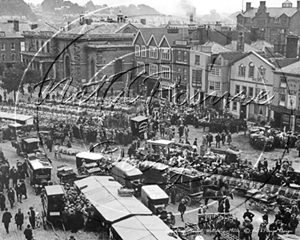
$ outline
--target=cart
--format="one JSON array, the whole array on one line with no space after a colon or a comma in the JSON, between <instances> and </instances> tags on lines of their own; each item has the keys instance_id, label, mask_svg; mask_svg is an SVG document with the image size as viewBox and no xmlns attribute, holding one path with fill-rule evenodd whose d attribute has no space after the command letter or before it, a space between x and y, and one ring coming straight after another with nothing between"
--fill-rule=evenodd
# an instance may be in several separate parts
<instances>
[{"instance_id":1,"label":"cart","mask_svg":"<svg viewBox=\"0 0 300 240\"><path fill-rule=\"evenodd\" d=\"M202 186L202 182L205 175L196 171L190 170L191 169L179 168L171 168L169 173L170 179L170 184L175 186L176 190L176 201L180 201L181 199L185 199L188 207L189 206L190 206L201 201L203 196Z\"/></svg>"},{"instance_id":2,"label":"cart","mask_svg":"<svg viewBox=\"0 0 300 240\"><path fill-rule=\"evenodd\" d=\"M255 206L258 210L262 212L265 210L269 211L273 211L276 207L277 206L276 199L272 196L265 194L261 191L256 189L250 189L252 190L248 190L246 194L246 204L251 208Z\"/></svg>"}]
</instances>

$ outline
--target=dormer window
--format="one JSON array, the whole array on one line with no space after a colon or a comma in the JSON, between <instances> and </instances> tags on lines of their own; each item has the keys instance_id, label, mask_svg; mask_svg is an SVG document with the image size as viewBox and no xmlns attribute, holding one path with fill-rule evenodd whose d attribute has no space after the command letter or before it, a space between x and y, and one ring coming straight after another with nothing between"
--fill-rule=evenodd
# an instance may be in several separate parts
<instances>
[{"instance_id":1,"label":"dormer window","mask_svg":"<svg viewBox=\"0 0 300 240\"><path fill-rule=\"evenodd\" d=\"M241 76L245 76L246 67L242 64L241 64L238 69L238 75Z\"/></svg>"}]
</instances>

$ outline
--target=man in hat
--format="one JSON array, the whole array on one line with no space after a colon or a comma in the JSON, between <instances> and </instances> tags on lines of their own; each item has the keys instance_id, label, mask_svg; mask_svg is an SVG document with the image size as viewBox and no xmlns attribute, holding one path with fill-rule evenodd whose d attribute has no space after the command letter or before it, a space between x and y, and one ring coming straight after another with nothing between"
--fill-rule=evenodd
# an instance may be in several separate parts
<instances>
[{"instance_id":1,"label":"man in hat","mask_svg":"<svg viewBox=\"0 0 300 240\"><path fill-rule=\"evenodd\" d=\"M3 214L2 219L2 223L3 223L6 230L7 234L9 233L9 224L11 220L12 216L10 212L8 212L8 208L5 208L5 212Z\"/></svg>"},{"instance_id":2,"label":"man in hat","mask_svg":"<svg viewBox=\"0 0 300 240\"><path fill-rule=\"evenodd\" d=\"M267 224L265 221L261 223L260 226L258 233L259 240L266 240L269 233L269 232L267 228Z\"/></svg>"},{"instance_id":3,"label":"man in hat","mask_svg":"<svg viewBox=\"0 0 300 240\"><path fill-rule=\"evenodd\" d=\"M31 210L28 212L29 217L29 221L32 227L33 230L35 228L36 214L33 207L28 208Z\"/></svg>"},{"instance_id":4,"label":"man in hat","mask_svg":"<svg viewBox=\"0 0 300 240\"><path fill-rule=\"evenodd\" d=\"M184 222L183 216L186 210L186 203L185 199L182 199L179 205L178 206L178 211L180 212L181 216L181 220Z\"/></svg>"},{"instance_id":5,"label":"man in hat","mask_svg":"<svg viewBox=\"0 0 300 240\"><path fill-rule=\"evenodd\" d=\"M20 186L20 190L21 188L22 197L24 194L26 200L27 198L27 189L24 181L22 179Z\"/></svg>"},{"instance_id":6,"label":"man in hat","mask_svg":"<svg viewBox=\"0 0 300 240\"><path fill-rule=\"evenodd\" d=\"M289 228L291 229L293 235L294 233L295 235L295 231L299 223L298 219L296 218L296 214L292 214L291 217L289 224Z\"/></svg>"},{"instance_id":7,"label":"man in hat","mask_svg":"<svg viewBox=\"0 0 300 240\"><path fill-rule=\"evenodd\" d=\"M12 209L15 201L15 192L10 186L10 188L7 194L9 202L10 202L11 207Z\"/></svg>"},{"instance_id":8,"label":"man in hat","mask_svg":"<svg viewBox=\"0 0 300 240\"><path fill-rule=\"evenodd\" d=\"M265 220L268 225L269 221L269 218L267 209L262 210L264 211L264 216L263 214L262 219L264 222Z\"/></svg>"},{"instance_id":9,"label":"man in hat","mask_svg":"<svg viewBox=\"0 0 300 240\"><path fill-rule=\"evenodd\" d=\"M22 226L24 222L24 214L22 213L20 208L19 208L17 213L15 215L15 222L17 226L18 229L22 230Z\"/></svg>"},{"instance_id":10,"label":"man in hat","mask_svg":"<svg viewBox=\"0 0 300 240\"><path fill-rule=\"evenodd\" d=\"M244 227L244 234L245 240L252 240L252 236L253 226L250 219L247 216L246 218L245 216L243 225Z\"/></svg>"},{"instance_id":11,"label":"man in hat","mask_svg":"<svg viewBox=\"0 0 300 240\"><path fill-rule=\"evenodd\" d=\"M26 240L33 240L33 233L31 228L29 224L28 223L26 230L25 228L24 233Z\"/></svg>"},{"instance_id":12,"label":"man in hat","mask_svg":"<svg viewBox=\"0 0 300 240\"><path fill-rule=\"evenodd\" d=\"M254 215L255 216L252 212L249 211L249 209L246 209L246 211L243 215L244 220L245 218L249 218L250 222L254 221L253 220Z\"/></svg>"},{"instance_id":13,"label":"man in hat","mask_svg":"<svg viewBox=\"0 0 300 240\"><path fill-rule=\"evenodd\" d=\"M201 204L198 211L198 225L200 229L204 229L204 230L205 233L205 228L204 228L205 222L205 217L206 209L204 205L205 204Z\"/></svg>"},{"instance_id":14,"label":"man in hat","mask_svg":"<svg viewBox=\"0 0 300 240\"><path fill-rule=\"evenodd\" d=\"M6 206L5 203L6 199L3 193L4 192L0 192L0 207L2 212L4 210Z\"/></svg>"}]
</instances>

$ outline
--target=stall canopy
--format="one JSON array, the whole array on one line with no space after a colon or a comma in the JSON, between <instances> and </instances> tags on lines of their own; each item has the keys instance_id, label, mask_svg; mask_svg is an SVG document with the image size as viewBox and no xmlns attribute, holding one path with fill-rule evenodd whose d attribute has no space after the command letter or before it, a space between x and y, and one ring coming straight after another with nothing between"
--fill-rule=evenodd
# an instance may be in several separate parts
<instances>
[{"instance_id":1,"label":"stall canopy","mask_svg":"<svg viewBox=\"0 0 300 240\"><path fill-rule=\"evenodd\" d=\"M157 185L147 185L142 187L142 192L143 190L146 194L147 192L148 198L151 198L151 200L168 199L169 199L169 196Z\"/></svg>"},{"instance_id":2,"label":"stall canopy","mask_svg":"<svg viewBox=\"0 0 300 240\"><path fill-rule=\"evenodd\" d=\"M3 119L17 122L17 123L25 125L32 125L33 123L33 116L24 115L20 114L9 113L5 112L0 112L0 119Z\"/></svg>"},{"instance_id":3,"label":"stall canopy","mask_svg":"<svg viewBox=\"0 0 300 240\"><path fill-rule=\"evenodd\" d=\"M47 196L56 195L63 195L65 193L63 187L60 185L51 185L49 186L45 186L45 189Z\"/></svg>"},{"instance_id":4,"label":"stall canopy","mask_svg":"<svg viewBox=\"0 0 300 240\"><path fill-rule=\"evenodd\" d=\"M102 154L98 153L86 152L81 152L76 155L77 158L86 159L84 158L97 161L98 160L102 160L100 159L104 158Z\"/></svg>"},{"instance_id":5,"label":"stall canopy","mask_svg":"<svg viewBox=\"0 0 300 240\"><path fill-rule=\"evenodd\" d=\"M153 145L157 145L168 146L174 143L174 141L159 139L161 140L149 140L146 142Z\"/></svg>"},{"instance_id":6,"label":"stall canopy","mask_svg":"<svg viewBox=\"0 0 300 240\"><path fill-rule=\"evenodd\" d=\"M134 216L119 222L112 225L112 227L117 234L124 240L174 240L174 237L169 235L172 231L163 221L156 216ZM177 237L178 240L180 239Z\"/></svg>"},{"instance_id":7,"label":"stall canopy","mask_svg":"<svg viewBox=\"0 0 300 240\"><path fill-rule=\"evenodd\" d=\"M134 215L152 215L152 212L146 207L138 200L134 197L122 197L118 195L118 191L122 186L111 177L107 176L91 176L81 180L75 181L75 184L85 196L93 205L106 221L110 223L113 223L123 218L128 217Z\"/></svg>"}]
</instances>

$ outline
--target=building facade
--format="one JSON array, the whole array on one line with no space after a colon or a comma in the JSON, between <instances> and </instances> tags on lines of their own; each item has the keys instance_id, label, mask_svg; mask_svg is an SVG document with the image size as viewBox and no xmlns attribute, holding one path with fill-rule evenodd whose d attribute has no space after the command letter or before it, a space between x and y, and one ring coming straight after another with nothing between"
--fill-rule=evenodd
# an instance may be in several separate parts
<instances>
[{"instance_id":1,"label":"building facade","mask_svg":"<svg viewBox=\"0 0 300 240\"><path fill-rule=\"evenodd\" d=\"M283 2L281 7L266 7L266 1L260 1L260 4L258 8L253 8L250 2L246 2L246 10L243 12L237 15L237 31L251 31L259 36L257 37L273 44L274 44L275 51L285 55L286 42L286 38L289 34L300 35L300 28L299 24L300 18L300 1L296 1L298 2L295 8L292 3L288 1Z\"/></svg>"},{"instance_id":2,"label":"building facade","mask_svg":"<svg viewBox=\"0 0 300 240\"><path fill-rule=\"evenodd\" d=\"M229 111L237 118L247 119L260 122L261 121L268 121L270 117L273 117L270 106L271 102L266 100L272 99L273 95L273 91L274 71L276 68L272 63L255 52L250 52L233 63L232 62L230 77L230 98L231 96Z\"/></svg>"},{"instance_id":3,"label":"building facade","mask_svg":"<svg viewBox=\"0 0 300 240\"><path fill-rule=\"evenodd\" d=\"M58 33L52 29L46 28L38 28L33 31L24 32L25 42L25 51L22 52L24 62L31 65L29 67L39 70L42 76L46 78L50 77L59 80L66 78L72 77L73 83L77 86L88 82L91 78L93 81L98 80L105 75L109 77L122 71L126 71L132 67L132 57L127 57L133 54L134 49L132 45L134 33L113 33L120 26L116 24L102 23L95 25L88 25L84 24L69 31L62 31ZM125 79L121 76L120 81Z\"/></svg>"},{"instance_id":4,"label":"building facade","mask_svg":"<svg viewBox=\"0 0 300 240\"><path fill-rule=\"evenodd\" d=\"M274 123L276 127L281 128L285 127L293 131L300 132L300 104L299 106L300 98L299 90L300 88L300 73L299 75L300 62L298 61L294 63L275 71L273 91L274 95L274 99L272 103L271 107L274 112L274 119L276 120Z\"/></svg>"},{"instance_id":5,"label":"building facade","mask_svg":"<svg viewBox=\"0 0 300 240\"><path fill-rule=\"evenodd\" d=\"M5 67L10 67L16 62L21 62L21 54L20 54L24 49L24 38L22 35L22 31L27 31L31 29L28 23L24 22L20 22L17 20L9 20L6 22L1 22L0 25L0 63L4 63Z\"/></svg>"}]
</instances>

